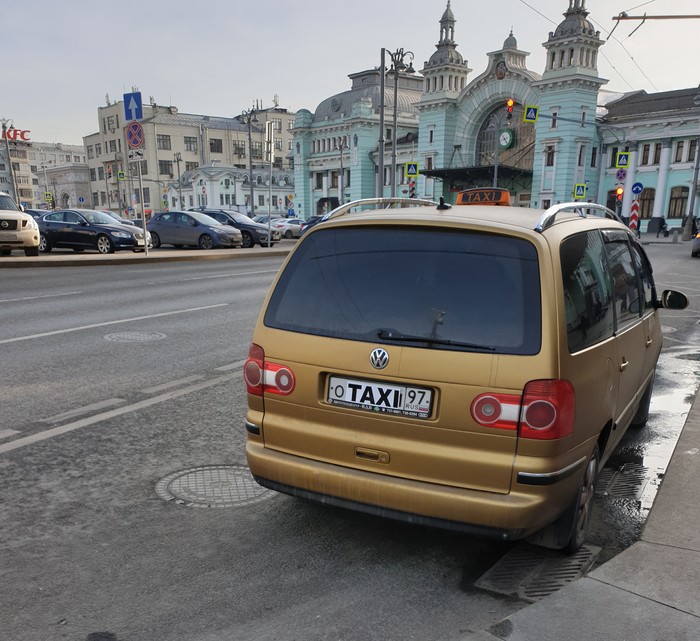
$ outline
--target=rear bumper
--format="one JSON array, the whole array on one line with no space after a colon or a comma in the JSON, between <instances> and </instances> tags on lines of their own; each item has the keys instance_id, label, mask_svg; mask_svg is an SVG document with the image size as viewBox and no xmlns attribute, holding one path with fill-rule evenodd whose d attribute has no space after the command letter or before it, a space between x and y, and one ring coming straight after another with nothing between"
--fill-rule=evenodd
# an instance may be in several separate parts
<instances>
[{"instance_id":1,"label":"rear bumper","mask_svg":"<svg viewBox=\"0 0 700 641\"><path fill-rule=\"evenodd\" d=\"M299 457L268 449L255 438L249 438L246 447L249 466L254 477L259 484L277 491L333 505L412 523L460 531L486 538L513 540L525 538L555 520L571 501L578 485L577 476L570 476L558 484L517 486L507 495L435 484L344 467Z\"/></svg>"}]
</instances>

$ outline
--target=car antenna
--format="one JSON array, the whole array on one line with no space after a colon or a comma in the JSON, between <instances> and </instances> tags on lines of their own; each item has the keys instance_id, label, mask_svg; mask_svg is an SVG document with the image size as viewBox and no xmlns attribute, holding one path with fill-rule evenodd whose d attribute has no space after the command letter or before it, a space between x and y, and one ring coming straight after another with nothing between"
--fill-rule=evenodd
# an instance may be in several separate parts
<instances>
[{"instance_id":1,"label":"car antenna","mask_svg":"<svg viewBox=\"0 0 700 641\"><path fill-rule=\"evenodd\" d=\"M445 203L444 197L441 196L439 199L439 203L437 207L437 210L446 210L451 209L451 205Z\"/></svg>"}]
</instances>

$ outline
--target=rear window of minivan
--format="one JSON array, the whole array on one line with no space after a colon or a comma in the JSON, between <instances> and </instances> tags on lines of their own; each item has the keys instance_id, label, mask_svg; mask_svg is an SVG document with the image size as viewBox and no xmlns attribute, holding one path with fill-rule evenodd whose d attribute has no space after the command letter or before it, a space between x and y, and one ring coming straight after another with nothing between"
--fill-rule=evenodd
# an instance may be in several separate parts
<instances>
[{"instance_id":1,"label":"rear window of minivan","mask_svg":"<svg viewBox=\"0 0 700 641\"><path fill-rule=\"evenodd\" d=\"M421 227L363 226L320 229L304 239L291 257L274 290L264 318L265 324L270 327L300 333L377 343L405 344L421 348L513 354L534 354L539 352L541 341L541 300L538 259L535 247L528 241L503 235Z\"/></svg>"}]
</instances>

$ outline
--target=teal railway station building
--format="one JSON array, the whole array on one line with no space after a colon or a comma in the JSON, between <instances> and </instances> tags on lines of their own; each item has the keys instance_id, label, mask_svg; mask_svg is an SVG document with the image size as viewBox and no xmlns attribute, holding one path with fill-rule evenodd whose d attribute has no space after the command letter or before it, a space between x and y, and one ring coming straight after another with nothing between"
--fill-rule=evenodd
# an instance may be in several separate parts
<instances>
[{"instance_id":1,"label":"teal railway station building","mask_svg":"<svg viewBox=\"0 0 700 641\"><path fill-rule=\"evenodd\" d=\"M294 161L295 213L305 217L327 212L341 202L381 195L414 196L455 203L457 191L472 187L493 186L509 189L513 205L542 208L573 200L603 203L627 218L634 207L639 213L643 229L651 218L681 221L690 211L697 216L697 144L700 137L700 97L698 87L651 94L641 90L614 94L598 74L598 56L604 41L589 19L584 0L563 0L564 18L554 31L542 36L547 59L543 71L527 69L528 52L520 50L512 30L498 50L486 54L484 69L476 76L458 49L455 37L457 22L449 0L439 23L439 39L431 56L420 69L411 51L387 52L384 80L379 66L350 75L350 89L324 99L313 112L303 108L296 112L291 155Z\"/></svg>"}]
</instances>

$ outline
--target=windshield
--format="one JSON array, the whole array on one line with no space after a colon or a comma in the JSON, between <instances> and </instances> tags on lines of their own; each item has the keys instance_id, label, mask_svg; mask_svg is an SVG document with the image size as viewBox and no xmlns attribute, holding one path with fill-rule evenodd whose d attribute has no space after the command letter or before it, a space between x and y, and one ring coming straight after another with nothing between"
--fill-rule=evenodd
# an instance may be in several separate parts
<instances>
[{"instance_id":1,"label":"windshield","mask_svg":"<svg viewBox=\"0 0 700 641\"><path fill-rule=\"evenodd\" d=\"M101 211L83 211L81 213L89 223L96 224L108 224L113 225L120 223L114 217L105 213Z\"/></svg>"},{"instance_id":2,"label":"windshield","mask_svg":"<svg viewBox=\"0 0 700 641\"><path fill-rule=\"evenodd\" d=\"M2 194L0 197L0 210L20 211L20 210L11 197L7 195Z\"/></svg>"},{"instance_id":3,"label":"windshield","mask_svg":"<svg viewBox=\"0 0 700 641\"><path fill-rule=\"evenodd\" d=\"M307 238L292 256L273 293L265 318L266 326L304 333L382 343L403 344L421 348L515 354L534 354L540 350L541 318L539 271L536 248L526 240L488 234L412 227L369 227L322 229Z\"/></svg>"},{"instance_id":4,"label":"windshield","mask_svg":"<svg viewBox=\"0 0 700 641\"><path fill-rule=\"evenodd\" d=\"M201 213L197 212L187 212L190 216L196 220L201 224L212 226L219 226L222 224L214 218L206 214Z\"/></svg>"}]
</instances>

